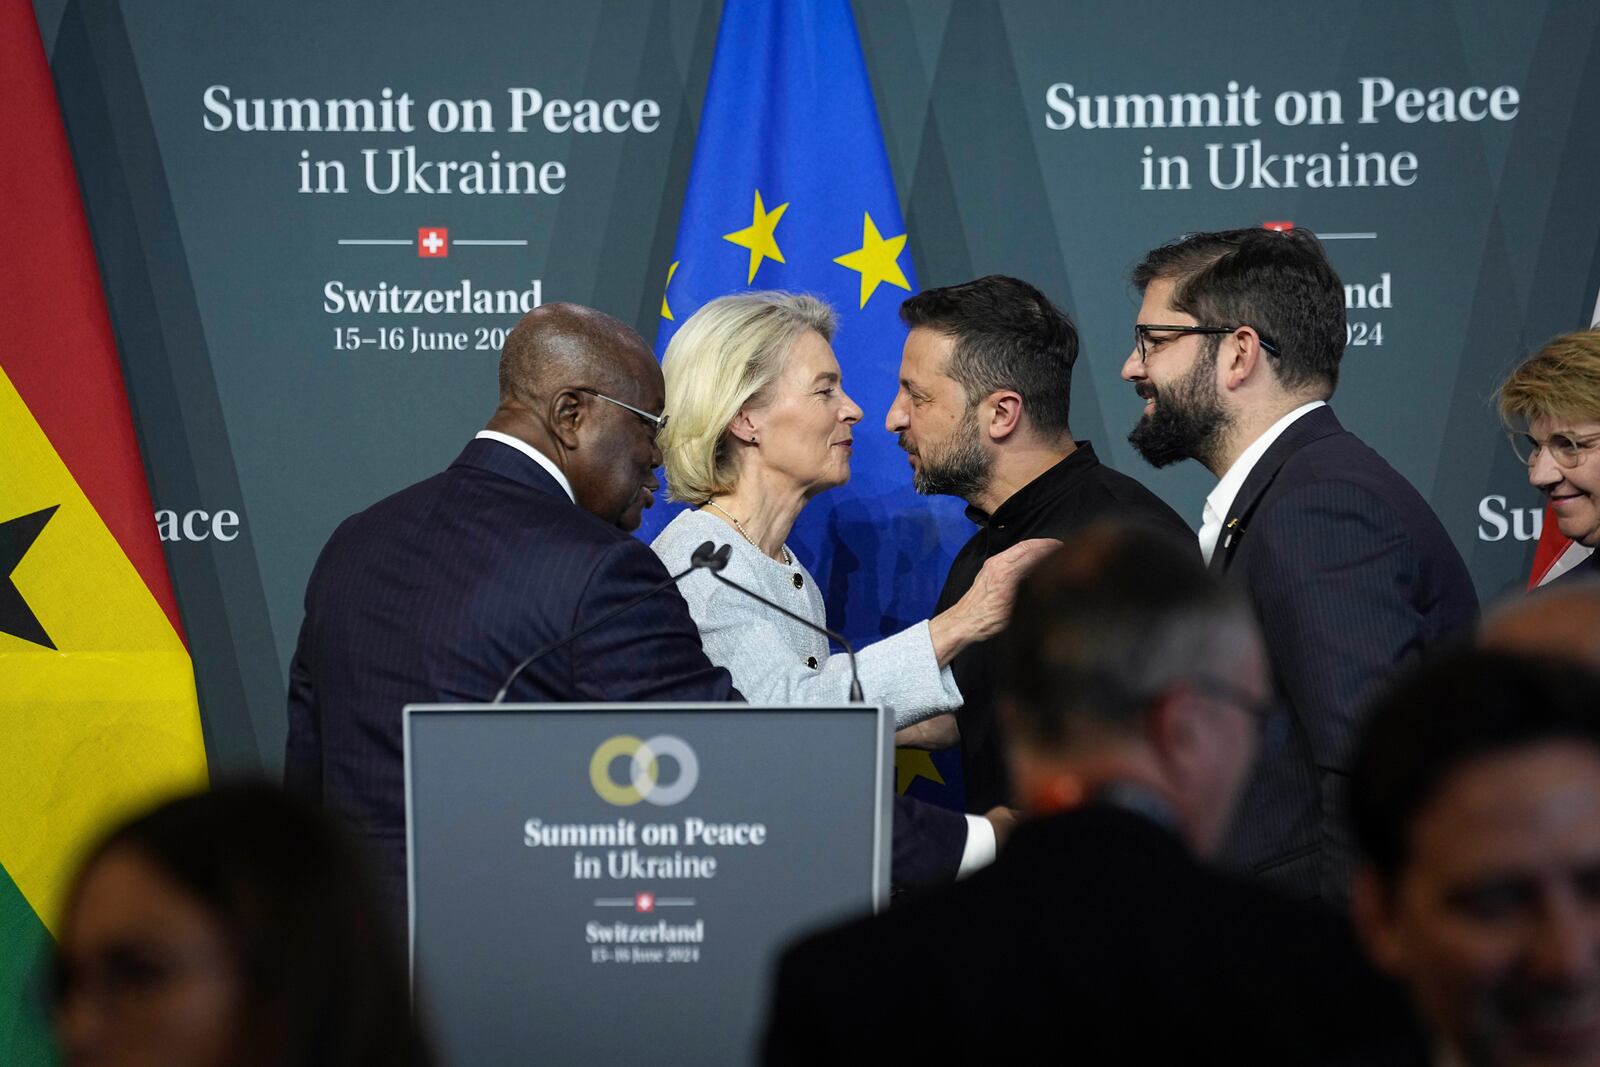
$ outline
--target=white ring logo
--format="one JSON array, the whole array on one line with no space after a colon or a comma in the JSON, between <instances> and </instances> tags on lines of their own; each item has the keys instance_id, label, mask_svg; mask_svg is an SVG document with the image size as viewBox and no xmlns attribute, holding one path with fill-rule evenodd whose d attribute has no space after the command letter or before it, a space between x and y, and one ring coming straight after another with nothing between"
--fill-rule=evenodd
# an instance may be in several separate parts
<instances>
[{"instance_id":1,"label":"white ring logo","mask_svg":"<svg viewBox=\"0 0 1600 1067\"><path fill-rule=\"evenodd\" d=\"M595 750L589 767L591 782L597 794L609 803L620 806L630 806L644 800L659 806L676 805L688 797L697 783L699 771L697 758L692 748L680 738L672 735L657 735L645 740L629 735L619 735L607 739ZM620 785L612 778L611 767L616 758L625 756L630 758L629 783ZM676 780L664 786L660 781L660 760L663 756L673 759L679 767Z\"/></svg>"}]
</instances>

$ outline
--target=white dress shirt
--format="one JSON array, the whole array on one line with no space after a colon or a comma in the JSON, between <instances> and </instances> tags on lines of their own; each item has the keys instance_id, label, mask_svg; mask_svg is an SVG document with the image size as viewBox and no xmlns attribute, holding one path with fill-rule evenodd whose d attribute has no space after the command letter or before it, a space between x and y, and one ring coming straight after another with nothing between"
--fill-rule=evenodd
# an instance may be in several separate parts
<instances>
[{"instance_id":1,"label":"white dress shirt","mask_svg":"<svg viewBox=\"0 0 1600 1067\"><path fill-rule=\"evenodd\" d=\"M574 503L576 503L575 495L569 481L561 470L550 459L537 449L521 439L494 430L484 430L476 433L475 438L496 441L511 447L525 454L539 464L553 477Z\"/></svg>"},{"instance_id":2,"label":"white dress shirt","mask_svg":"<svg viewBox=\"0 0 1600 1067\"><path fill-rule=\"evenodd\" d=\"M1326 404L1320 399L1301 406L1284 415L1249 445L1233 463L1206 499L1203 511L1203 522L1198 534L1199 544L1205 561L1209 564L1220 536L1223 524L1237 494L1262 456L1290 425L1307 413Z\"/></svg>"},{"instance_id":3,"label":"white dress shirt","mask_svg":"<svg viewBox=\"0 0 1600 1067\"><path fill-rule=\"evenodd\" d=\"M997 853L997 842L995 833L992 825L985 816L966 814L968 832L956 877L961 878L993 862Z\"/></svg>"}]
</instances>

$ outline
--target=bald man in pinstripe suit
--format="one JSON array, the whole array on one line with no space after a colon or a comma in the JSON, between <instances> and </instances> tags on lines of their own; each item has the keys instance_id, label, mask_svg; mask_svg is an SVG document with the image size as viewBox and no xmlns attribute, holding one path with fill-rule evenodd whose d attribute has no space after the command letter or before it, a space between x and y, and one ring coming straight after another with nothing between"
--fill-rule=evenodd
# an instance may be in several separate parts
<instances>
[{"instance_id":1,"label":"bald man in pinstripe suit","mask_svg":"<svg viewBox=\"0 0 1600 1067\"><path fill-rule=\"evenodd\" d=\"M290 673L285 785L333 809L372 846L397 917L405 914L405 827L402 751L402 707L409 702L488 702L522 658L663 583L668 574L653 552L631 535L657 487L655 433L664 401L663 376L649 349L632 329L592 309L556 303L530 312L508 336L500 366L500 402L492 419L447 470L371 506L340 524L317 561L306 592L305 615ZM527 668L507 693L515 701L740 701L727 672L707 661L682 596L668 587Z\"/></svg>"},{"instance_id":2,"label":"bald man in pinstripe suit","mask_svg":"<svg viewBox=\"0 0 1600 1067\"><path fill-rule=\"evenodd\" d=\"M1129 440L1157 467L1186 458L1198 459L1220 479L1206 502L1198 539L1209 566L1245 586L1262 624L1281 713L1268 722L1254 770L1220 857L1301 896L1343 906L1355 853L1343 816L1345 784L1362 707L1399 664L1472 625L1477 613L1476 595L1460 555L1426 502L1398 472L1340 424L1327 402L1335 389L1345 339L1344 290L1315 237L1307 232L1253 229L1190 235L1150 252L1132 274L1143 299L1135 329L1135 346L1122 371L1147 405Z\"/></svg>"}]
</instances>

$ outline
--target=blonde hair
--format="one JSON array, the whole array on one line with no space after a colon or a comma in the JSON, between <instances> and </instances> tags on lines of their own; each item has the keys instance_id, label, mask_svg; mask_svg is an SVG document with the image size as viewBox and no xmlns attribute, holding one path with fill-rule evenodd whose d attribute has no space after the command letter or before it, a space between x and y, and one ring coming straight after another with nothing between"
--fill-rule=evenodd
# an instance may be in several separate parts
<instances>
[{"instance_id":1,"label":"blonde hair","mask_svg":"<svg viewBox=\"0 0 1600 1067\"><path fill-rule=\"evenodd\" d=\"M688 319L672 338L663 358L668 423L659 438L667 476L669 500L699 505L717 494L732 491L737 475L734 454L728 443L730 421L746 406L759 406L764 393L781 374L793 345L806 331L814 331L830 342L837 326L834 312L826 302L812 295L772 291L729 295L709 302Z\"/></svg>"},{"instance_id":2,"label":"blonde hair","mask_svg":"<svg viewBox=\"0 0 1600 1067\"><path fill-rule=\"evenodd\" d=\"M1593 329L1566 334L1555 338L1513 370L1496 394L1501 418L1509 426L1521 420L1577 418L1586 421L1600 421L1600 330Z\"/></svg>"}]
</instances>

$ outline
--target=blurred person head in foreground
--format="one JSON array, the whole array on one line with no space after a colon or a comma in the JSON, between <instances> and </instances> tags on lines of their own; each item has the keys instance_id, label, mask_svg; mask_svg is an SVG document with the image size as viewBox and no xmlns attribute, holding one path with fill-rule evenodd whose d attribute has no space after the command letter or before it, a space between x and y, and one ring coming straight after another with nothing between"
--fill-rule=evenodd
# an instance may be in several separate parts
<instances>
[{"instance_id":1,"label":"blurred person head in foreground","mask_svg":"<svg viewBox=\"0 0 1600 1067\"><path fill-rule=\"evenodd\" d=\"M1352 899L1357 923L1374 962L1406 984L1436 1044L1437 1061L1469 1067L1600 1064L1600 678L1572 662L1542 661L1479 649L1427 662L1404 677L1375 707L1353 767L1350 810L1363 856Z\"/></svg>"},{"instance_id":2,"label":"blurred person head in foreground","mask_svg":"<svg viewBox=\"0 0 1600 1067\"><path fill-rule=\"evenodd\" d=\"M912 1011L919 1019L939 1019L934 1060L943 1063L1313 1064L1335 1055L1384 1051L1410 1038L1402 995L1371 972L1342 918L1196 858L1215 850L1248 770L1269 691L1261 639L1243 596L1207 571L1188 542L1123 522L1087 524L1022 580L1010 626L1001 639L1003 731L1017 794L1028 812L990 866L943 888L908 896L881 914L808 938L790 949L779 964L764 1052L768 1064L893 1061L903 1057L907 1014L883 1001L931 930L939 932L940 966L919 970Z\"/></svg>"},{"instance_id":3,"label":"blurred person head in foreground","mask_svg":"<svg viewBox=\"0 0 1600 1067\"><path fill-rule=\"evenodd\" d=\"M1532 656L1542 656L1566 660L1600 672L1600 578L1562 580L1540 588L1527 595L1516 595L1500 603L1484 617L1478 640L1483 647Z\"/></svg>"},{"instance_id":4,"label":"blurred person head in foreground","mask_svg":"<svg viewBox=\"0 0 1600 1067\"><path fill-rule=\"evenodd\" d=\"M91 1064L207 1067L218 1065L423 1065L432 1062L412 1022L404 963L354 848L315 812L267 785L232 785L169 802L115 829L90 852L71 887L63 917L54 985L56 1028L68 1067Z\"/></svg>"},{"instance_id":5,"label":"blurred person head in foreground","mask_svg":"<svg viewBox=\"0 0 1600 1067\"><path fill-rule=\"evenodd\" d=\"M1205 855L1215 851L1256 750L1258 727L1271 699L1262 642L1244 597L1211 576L1196 558L1163 532L1132 525L1101 523L1087 528L1071 547L1048 558L1020 587L1011 627L1003 637L1008 669L1004 723L1017 796L1024 807L1038 814L1073 808L1111 786L1145 792L1167 810L1192 849Z\"/></svg>"}]
</instances>

